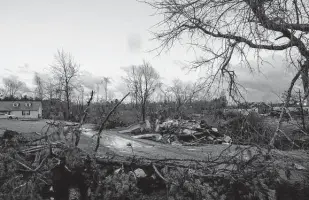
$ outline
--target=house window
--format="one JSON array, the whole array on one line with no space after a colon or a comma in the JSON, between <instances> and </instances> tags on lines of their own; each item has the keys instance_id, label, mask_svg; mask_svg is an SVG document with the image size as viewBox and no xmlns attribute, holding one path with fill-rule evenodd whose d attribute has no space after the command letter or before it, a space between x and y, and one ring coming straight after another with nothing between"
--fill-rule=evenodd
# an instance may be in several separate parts
<instances>
[{"instance_id":1,"label":"house window","mask_svg":"<svg viewBox=\"0 0 309 200\"><path fill-rule=\"evenodd\" d=\"M27 107L31 107L32 104L29 102L27 103L25 103L26 108Z\"/></svg>"},{"instance_id":2,"label":"house window","mask_svg":"<svg viewBox=\"0 0 309 200\"><path fill-rule=\"evenodd\" d=\"M30 115L30 111L22 111L22 115L24 116L25 115Z\"/></svg>"},{"instance_id":3,"label":"house window","mask_svg":"<svg viewBox=\"0 0 309 200\"><path fill-rule=\"evenodd\" d=\"M18 107L19 105L19 103L13 103L13 107Z\"/></svg>"}]
</instances>

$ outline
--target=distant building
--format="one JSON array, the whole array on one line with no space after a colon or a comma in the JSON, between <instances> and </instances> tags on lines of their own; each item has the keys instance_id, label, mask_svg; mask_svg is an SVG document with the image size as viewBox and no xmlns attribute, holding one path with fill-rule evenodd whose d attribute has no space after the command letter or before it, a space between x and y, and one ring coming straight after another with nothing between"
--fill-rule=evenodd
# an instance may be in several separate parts
<instances>
[{"instance_id":1,"label":"distant building","mask_svg":"<svg viewBox=\"0 0 309 200\"><path fill-rule=\"evenodd\" d=\"M255 108L246 109L232 108L226 108L228 109L224 109L223 112L226 113L236 113L244 115L247 115L252 112L257 112L257 109Z\"/></svg>"},{"instance_id":2,"label":"distant building","mask_svg":"<svg viewBox=\"0 0 309 200\"><path fill-rule=\"evenodd\" d=\"M42 102L40 101L22 101L18 100L16 101L0 101L0 111L1 113L5 113L16 116L17 117L22 119L23 118L28 118L35 119L42 118Z\"/></svg>"},{"instance_id":3,"label":"distant building","mask_svg":"<svg viewBox=\"0 0 309 200\"><path fill-rule=\"evenodd\" d=\"M263 102L259 102L261 103L255 103L252 105L251 106L252 110L253 109L260 114L264 114L269 113L272 109L272 107Z\"/></svg>"}]
</instances>

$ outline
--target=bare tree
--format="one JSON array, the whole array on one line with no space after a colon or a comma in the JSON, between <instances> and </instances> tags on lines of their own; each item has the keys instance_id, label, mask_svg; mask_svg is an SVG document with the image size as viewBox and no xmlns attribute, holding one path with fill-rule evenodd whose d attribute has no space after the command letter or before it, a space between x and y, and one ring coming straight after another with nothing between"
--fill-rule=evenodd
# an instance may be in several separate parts
<instances>
[{"instance_id":1,"label":"bare tree","mask_svg":"<svg viewBox=\"0 0 309 200\"><path fill-rule=\"evenodd\" d=\"M138 106L139 98L138 99L139 93L139 80L138 80L140 75L139 74L140 69L139 71L140 66L134 66L134 65L129 67L124 69L124 70L127 74L126 77L123 77L124 80L127 85L126 85L130 91L131 99L133 99L136 107Z\"/></svg>"},{"instance_id":2,"label":"bare tree","mask_svg":"<svg viewBox=\"0 0 309 200\"><path fill-rule=\"evenodd\" d=\"M5 89L4 88L0 88L0 98L6 97L5 96Z\"/></svg>"},{"instance_id":3,"label":"bare tree","mask_svg":"<svg viewBox=\"0 0 309 200\"><path fill-rule=\"evenodd\" d=\"M45 91L46 98L48 98L49 100L53 100L51 99L55 98L56 92L56 85L55 81L52 77L48 77L47 80L44 81L44 89L46 92Z\"/></svg>"},{"instance_id":4,"label":"bare tree","mask_svg":"<svg viewBox=\"0 0 309 200\"><path fill-rule=\"evenodd\" d=\"M135 100L140 106L140 110L143 122L146 118L146 111L147 103L149 99L154 92L156 88L160 85L160 77L158 73L148 62L144 61L145 62L141 65L137 66L131 66L125 69L126 74L127 74L125 78L124 79L127 85L127 86L132 93Z\"/></svg>"},{"instance_id":5,"label":"bare tree","mask_svg":"<svg viewBox=\"0 0 309 200\"><path fill-rule=\"evenodd\" d=\"M161 83L159 87L159 91L158 91L160 95L163 99L164 104L165 103L169 103L171 102L173 98L173 94L170 89L170 86L166 85L162 83Z\"/></svg>"},{"instance_id":6,"label":"bare tree","mask_svg":"<svg viewBox=\"0 0 309 200\"><path fill-rule=\"evenodd\" d=\"M195 82L197 83L189 83L191 82L186 83L182 81L179 79L174 79L172 85L167 89L173 94L176 105L176 112L179 112L181 107L185 104L188 103L192 103L192 102L196 96L197 97L199 93L203 91L204 87L205 86L201 83Z\"/></svg>"},{"instance_id":7,"label":"bare tree","mask_svg":"<svg viewBox=\"0 0 309 200\"><path fill-rule=\"evenodd\" d=\"M3 79L4 89L3 89L5 96L9 96L12 97L16 96L19 91L20 93L25 86L25 83L21 81L19 81L17 77L13 76L10 77L4 78Z\"/></svg>"},{"instance_id":8,"label":"bare tree","mask_svg":"<svg viewBox=\"0 0 309 200\"><path fill-rule=\"evenodd\" d=\"M75 120L79 120L79 117L81 117L81 112L82 114L84 110L85 90L84 86L81 84L77 84L75 90L73 94L71 94L71 103L72 103L71 107L71 111L74 116ZM92 89L93 93L95 92ZM93 97L92 98L93 100Z\"/></svg>"},{"instance_id":9,"label":"bare tree","mask_svg":"<svg viewBox=\"0 0 309 200\"><path fill-rule=\"evenodd\" d=\"M248 67L253 71L247 59L248 54L254 54L258 59L258 64L262 63L261 52L273 53L276 51L284 51L289 62L290 66L294 66L296 70L289 87L283 110L280 117L276 131L270 143L273 146L275 138L281 128L282 117L290 98L295 82L301 77L305 93L304 98L308 98L309 88L309 37L308 33L309 29L309 1L299 0L145 0L145 2L157 10L157 14L162 15L163 19L158 25L160 26L155 36L161 42L160 49L171 48L178 39L189 39L189 45L202 51L203 57L193 62L192 68L198 68L202 66L208 66L209 77L209 85L218 80L220 84L224 81L228 83L229 94L235 101L235 96L242 95L236 80L236 71L231 67L230 62L233 58L240 60L240 64Z\"/></svg>"},{"instance_id":10,"label":"bare tree","mask_svg":"<svg viewBox=\"0 0 309 200\"><path fill-rule=\"evenodd\" d=\"M35 92L35 96L40 99L42 100L44 98L45 90L44 92L45 85L44 87L44 82L40 76L37 72L35 72L34 77L34 84L36 85Z\"/></svg>"},{"instance_id":11,"label":"bare tree","mask_svg":"<svg viewBox=\"0 0 309 200\"><path fill-rule=\"evenodd\" d=\"M161 48L170 48L177 40L186 38L190 40L190 45L199 49L203 52L204 56L193 63L193 68L197 68L203 65L210 66L211 77L210 82L220 79L227 79L229 88L229 95L232 96L239 93L238 84L235 82L236 74L229 64L231 59L234 57L240 60L242 64L251 68L247 59L248 53L256 53L258 61L262 61L260 54L260 50L267 51L278 51L285 50L290 63L296 67L300 74L296 73L297 80L301 74L303 81L304 89L308 95L309 41L308 33L309 29L309 2L301 0L146 0L147 3L157 10L156 13L163 16L163 21L157 24L160 26L155 36L161 43Z\"/></svg>"},{"instance_id":12,"label":"bare tree","mask_svg":"<svg viewBox=\"0 0 309 200\"><path fill-rule=\"evenodd\" d=\"M55 78L58 82L58 87L59 85L58 91L61 94L63 91L65 98L66 103L67 101L67 113L66 118L67 120L70 116L70 101L71 95L76 85L76 78L78 77L79 67L79 66L74 60L70 53L65 52L62 50L58 50L56 55L55 56L55 61L53 65L51 65L51 70Z\"/></svg>"}]
</instances>

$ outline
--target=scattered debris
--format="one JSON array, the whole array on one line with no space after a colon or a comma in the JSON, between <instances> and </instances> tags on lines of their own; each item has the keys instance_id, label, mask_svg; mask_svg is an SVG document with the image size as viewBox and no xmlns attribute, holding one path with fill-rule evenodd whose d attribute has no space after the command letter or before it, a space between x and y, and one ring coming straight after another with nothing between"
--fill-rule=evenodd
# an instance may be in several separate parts
<instances>
[{"instance_id":1,"label":"scattered debris","mask_svg":"<svg viewBox=\"0 0 309 200\"><path fill-rule=\"evenodd\" d=\"M60 141L45 142L45 138L39 137L40 141L21 137L21 133L6 131L5 136L0 138L7 143L2 142L0 155L3 162L0 166L3 171L0 183L1 199L27 199L62 199L74 199L78 200L91 199L124 199L129 196L127 199L164 199L167 195L169 199L186 199L185 197L191 196L195 199L207 199L211 200L220 199L272 199L276 195L282 194L295 186L296 192L303 193L306 198L308 189L305 182L305 178L307 163L303 160L295 160L293 164L284 161L297 158L285 156L283 152L272 151L272 156L266 160L267 149L257 147L232 145L226 148L217 156L204 160L192 159L159 159L135 156L131 158L121 155L90 156L87 152L76 147ZM193 142L204 141L211 137L214 141L219 139L212 131L211 127L197 130L198 126L185 126L183 122L170 134L146 134L132 136L136 138L161 136L161 140L169 140L171 145L181 145L182 141L179 136L187 135ZM224 142L232 139L228 136L222 135ZM283 180L284 176L291 177L283 181L277 182L277 180ZM34 195L39 195L43 198L33 198ZM185 129L191 130L184 134ZM260 198L262 192L265 197ZM247 198L249 194L253 198ZM199 136L202 132L204 136ZM285 175L284 170L288 170ZM284 172L279 174L280 170Z\"/></svg>"},{"instance_id":2,"label":"scattered debris","mask_svg":"<svg viewBox=\"0 0 309 200\"><path fill-rule=\"evenodd\" d=\"M137 124L132 125L128 127L124 130L119 131L119 133L123 133L124 134L128 133L135 134L139 134L143 133L148 132L151 130L151 125L149 121L147 119L145 122L141 122Z\"/></svg>"},{"instance_id":3,"label":"scattered debris","mask_svg":"<svg viewBox=\"0 0 309 200\"><path fill-rule=\"evenodd\" d=\"M135 174L137 178L143 178L147 176L147 175L143 169L137 168L139 169L134 170L134 174Z\"/></svg>"},{"instance_id":4,"label":"scattered debris","mask_svg":"<svg viewBox=\"0 0 309 200\"><path fill-rule=\"evenodd\" d=\"M218 129L216 128L211 128L212 131L217 132L218 132Z\"/></svg>"},{"instance_id":5,"label":"scattered debris","mask_svg":"<svg viewBox=\"0 0 309 200\"><path fill-rule=\"evenodd\" d=\"M158 134L142 134L144 135L140 135L132 136L132 138L139 139L148 139L156 141L160 141L162 139L162 135Z\"/></svg>"},{"instance_id":6,"label":"scattered debris","mask_svg":"<svg viewBox=\"0 0 309 200\"><path fill-rule=\"evenodd\" d=\"M300 170L306 170L306 168L299 164L295 163L292 164L295 169Z\"/></svg>"},{"instance_id":7,"label":"scattered debris","mask_svg":"<svg viewBox=\"0 0 309 200\"><path fill-rule=\"evenodd\" d=\"M180 145L184 144L189 145L195 145L208 143L215 144L231 144L233 139L229 136L220 133L216 127L212 127L207 124L204 120L199 121L195 120L180 120L168 119L160 123L158 118L155 123L154 131L157 133L150 133L144 134L145 132L149 132L151 127L149 121L148 121L134 125L132 125L126 129L118 132L121 133L129 133L133 135L132 137L138 139L144 139L153 140L158 142L167 143L175 145Z\"/></svg>"},{"instance_id":8,"label":"scattered debris","mask_svg":"<svg viewBox=\"0 0 309 200\"><path fill-rule=\"evenodd\" d=\"M115 174L119 174L122 170L122 168L119 168L115 170L114 173Z\"/></svg>"},{"instance_id":9,"label":"scattered debris","mask_svg":"<svg viewBox=\"0 0 309 200\"><path fill-rule=\"evenodd\" d=\"M224 140L225 143L230 144L232 143L232 138L228 136L225 135L223 140Z\"/></svg>"}]
</instances>

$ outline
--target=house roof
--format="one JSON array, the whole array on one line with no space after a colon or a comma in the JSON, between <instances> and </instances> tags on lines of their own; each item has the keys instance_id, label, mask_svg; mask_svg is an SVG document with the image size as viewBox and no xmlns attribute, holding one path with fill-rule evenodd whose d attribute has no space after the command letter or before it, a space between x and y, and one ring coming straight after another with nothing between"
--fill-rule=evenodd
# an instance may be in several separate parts
<instances>
[{"instance_id":1,"label":"house roof","mask_svg":"<svg viewBox=\"0 0 309 200\"><path fill-rule=\"evenodd\" d=\"M26 111L30 110L31 111L35 111L39 110L40 107L42 107L42 102L40 101L0 101L0 111ZM14 103L18 103L20 104L16 107L13 106ZM31 106L26 106L26 103L31 103Z\"/></svg>"},{"instance_id":2,"label":"house roof","mask_svg":"<svg viewBox=\"0 0 309 200\"><path fill-rule=\"evenodd\" d=\"M271 107L271 106L263 102L256 102L258 103L254 103L250 106L253 107L262 106Z\"/></svg>"}]
</instances>

